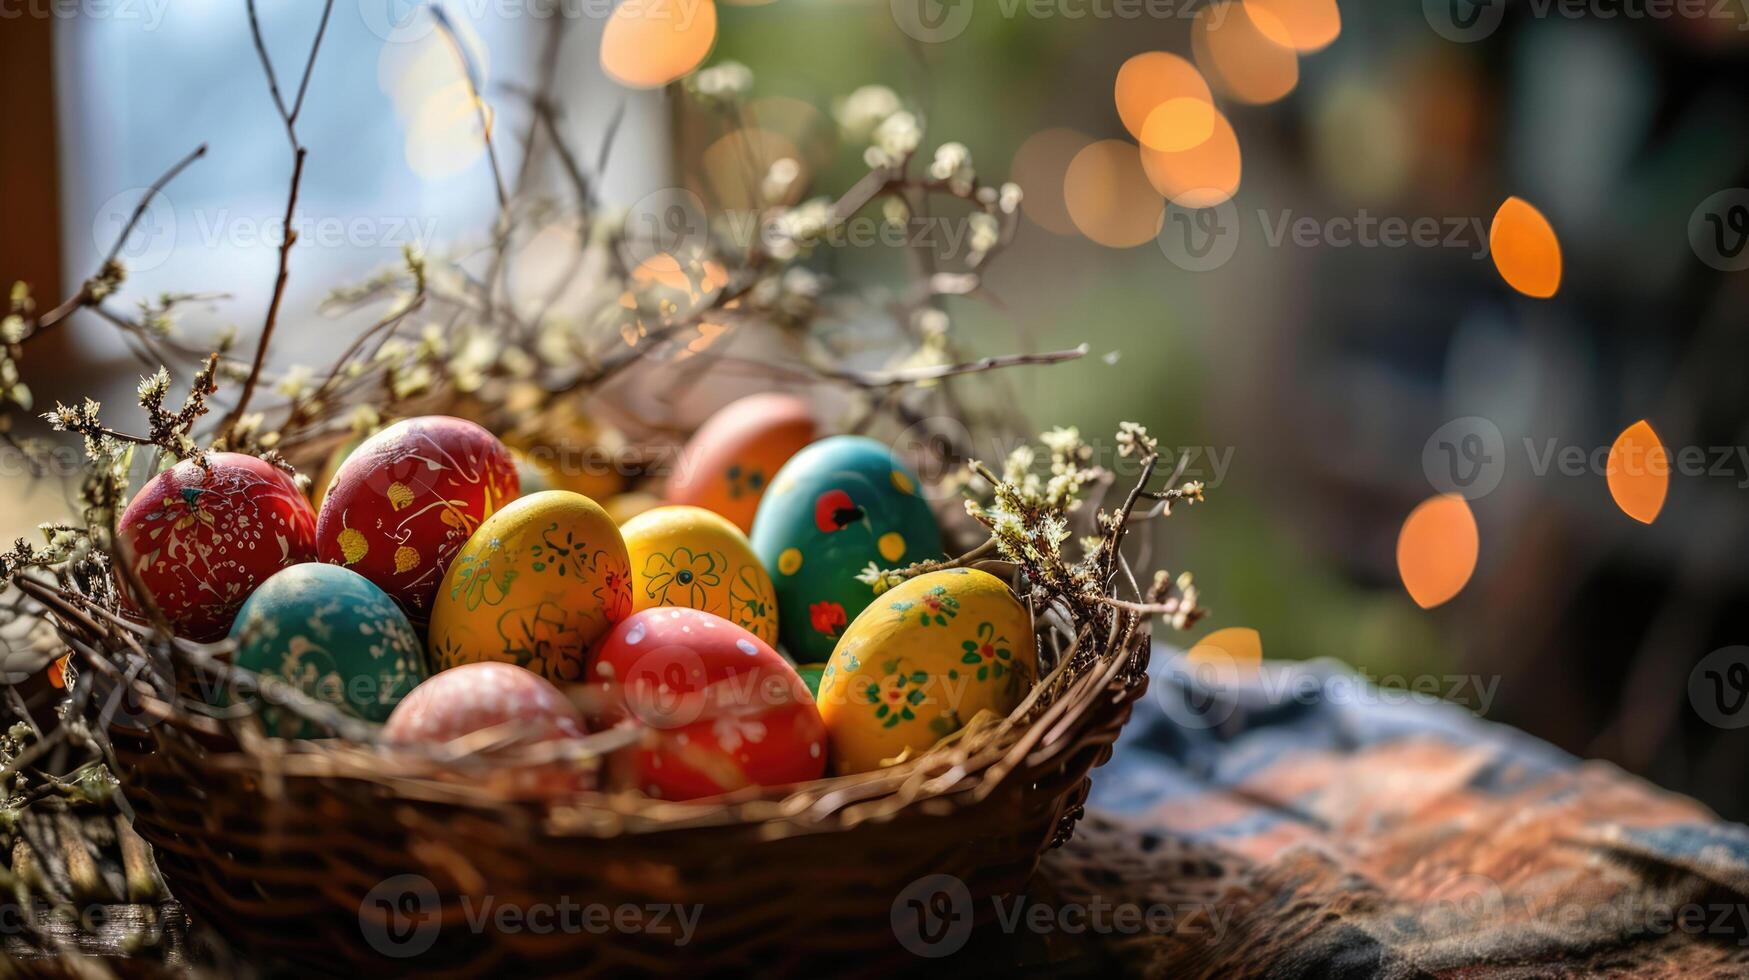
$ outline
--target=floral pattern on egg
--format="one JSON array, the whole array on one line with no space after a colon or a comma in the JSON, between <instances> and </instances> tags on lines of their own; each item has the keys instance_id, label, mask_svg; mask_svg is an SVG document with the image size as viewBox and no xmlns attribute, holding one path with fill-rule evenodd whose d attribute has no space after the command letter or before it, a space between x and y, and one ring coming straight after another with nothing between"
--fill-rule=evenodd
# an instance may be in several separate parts
<instances>
[{"instance_id":1,"label":"floral pattern on egg","mask_svg":"<svg viewBox=\"0 0 1749 980\"><path fill-rule=\"evenodd\" d=\"M923 752L985 710L1007 715L1025 698L1036 677L1036 645L1030 614L1002 581L980 570L952 569L923 574L892 588L850 625L822 672L816 696L831 737L834 764L840 773L866 772L904 754Z\"/></svg>"},{"instance_id":2,"label":"floral pattern on egg","mask_svg":"<svg viewBox=\"0 0 1749 980\"><path fill-rule=\"evenodd\" d=\"M817 430L808 403L794 396L776 393L760 393L737 400L710 417L685 446L666 485L665 498L671 503L703 507L720 515L745 533L750 530L760 502L779 468L814 439Z\"/></svg>"},{"instance_id":3,"label":"floral pattern on egg","mask_svg":"<svg viewBox=\"0 0 1749 980\"><path fill-rule=\"evenodd\" d=\"M471 662L505 662L525 667L553 682L574 682L582 676L586 648L632 611L631 571L624 541L601 507L587 497L567 491L546 491L521 498L484 521L456 556L437 595L428 640L434 665L441 670Z\"/></svg>"},{"instance_id":4,"label":"floral pattern on egg","mask_svg":"<svg viewBox=\"0 0 1749 980\"><path fill-rule=\"evenodd\" d=\"M521 492L514 457L491 433L471 421L443 416L428 416L399 421L366 440L341 465L323 502L317 529L320 559L355 569L390 594L418 625L427 621L438 588L452 560L480 523Z\"/></svg>"},{"instance_id":5,"label":"floral pattern on egg","mask_svg":"<svg viewBox=\"0 0 1749 980\"><path fill-rule=\"evenodd\" d=\"M709 612L747 629L766 643L775 643L778 632L778 605L772 580L740 530L722 516L695 506L670 506L651 509L627 521L621 528L632 563L634 608L638 610L666 606L693 608Z\"/></svg>"},{"instance_id":6,"label":"floral pattern on egg","mask_svg":"<svg viewBox=\"0 0 1749 980\"><path fill-rule=\"evenodd\" d=\"M284 567L314 559L316 551L315 515L290 474L256 457L235 453L208 453L203 460L185 460L149 481L134 497L118 522L118 537L133 570L158 607L181 636L202 641L218 640L229 630L239 608L259 584ZM144 607L124 581L123 595L131 611L143 615Z\"/></svg>"},{"instance_id":7,"label":"floral pattern on egg","mask_svg":"<svg viewBox=\"0 0 1749 980\"><path fill-rule=\"evenodd\" d=\"M279 677L313 698L367 721L383 721L427 673L422 644L406 616L390 597L362 576L342 567L318 563L307 563L289 567L266 580L243 606L232 629L237 666ZM323 732L283 708L268 706L261 710L264 727L270 735L309 737Z\"/></svg>"},{"instance_id":8,"label":"floral pattern on egg","mask_svg":"<svg viewBox=\"0 0 1749 980\"><path fill-rule=\"evenodd\" d=\"M797 662L824 661L853 620L877 598L872 588L857 578L871 565L885 569L943 556L940 530L928 504L918 493L918 481L884 444L859 436L834 436L812 444L785 464L762 500L751 537L754 553L773 574L783 647Z\"/></svg>"}]
</instances>

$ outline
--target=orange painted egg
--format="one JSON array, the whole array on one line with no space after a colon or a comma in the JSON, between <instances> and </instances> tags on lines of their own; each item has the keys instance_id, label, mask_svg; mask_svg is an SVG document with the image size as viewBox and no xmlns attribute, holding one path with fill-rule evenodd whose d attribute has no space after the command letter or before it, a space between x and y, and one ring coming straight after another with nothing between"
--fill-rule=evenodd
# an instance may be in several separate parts
<instances>
[{"instance_id":1,"label":"orange painted egg","mask_svg":"<svg viewBox=\"0 0 1749 980\"><path fill-rule=\"evenodd\" d=\"M754 785L780 785L820 778L826 765L826 732L817 707L796 670L763 640L730 622L699 610L663 608L639 611L614 628L591 657L587 683L607 701L598 721L603 727L628 721L644 727L646 737L615 765L617 778L652 796L672 800L696 799Z\"/></svg>"},{"instance_id":2,"label":"orange painted egg","mask_svg":"<svg viewBox=\"0 0 1749 980\"><path fill-rule=\"evenodd\" d=\"M745 397L721 409L700 427L674 463L665 493L669 503L699 506L722 515L745 532L750 532L758 506L768 484L785 462L814 440L818 431L807 402L790 395L767 393Z\"/></svg>"},{"instance_id":3,"label":"orange painted egg","mask_svg":"<svg viewBox=\"0 0 1749 980\"><path fill-rule=\"evenodd\" d=\"M322 505L317 524L319 560L358 571L397 601L417 626L428 621L435 594L451 561L481 522L519 494L519 481L510 452L487 430L471 421L445 416L426 416L399 421L364 441L339 468Z\"/></svg>"},{"instance_id":4,"label":"orange painted egg","mask_svg":"<svg viewBox=\"0 0 1749 980\"><path fill-rule=\"evenodd\" d=\"M574 682L582 678L587 648L633 610L628 553L619 531L598 504L582 495L560 490L523 496L485 520L452 561L434 603L428 638L433 667L441 670L472 662L497 661L525 667L554 682Z\"/></svg>"},{"instance_id":5,"label":"orange painted egg","mask_svg":"<svg viewBox=\"0 0 1749 980\"><path fill-rule=\"evenodd\" d=\"M316 558L315 514L290 474L256 457L237 453L208 453L203 467L194 460L183 461L150 481L136 495L119 520L118 537L135 573L179 635L204 642L219 639L229 630L240 607L263 581L283 568ZM143 605L124 582L123 595L131 611L143 615Z\"/></svg>"}]
</instances>

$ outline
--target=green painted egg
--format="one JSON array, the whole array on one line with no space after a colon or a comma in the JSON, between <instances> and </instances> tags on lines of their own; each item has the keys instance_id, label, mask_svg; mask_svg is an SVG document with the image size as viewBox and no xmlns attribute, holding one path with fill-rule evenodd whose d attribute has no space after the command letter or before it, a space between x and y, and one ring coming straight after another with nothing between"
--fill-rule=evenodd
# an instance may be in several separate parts
<instances>
[{"instance_id":1,"label":"green painted egg","mask_svg":"<svg viewBox=\"0 0 1749 980\"><path fill-rule=\"evenodd\" d=\"M780 617L779 637L786 651L797 663L825 662L848 624L876 598L873 589L856 578L869 564L888 568L944 557L939 527L914 475L883 443L861 436L834 436L813 443L791 458L775 475L757 510L750 541L754 552L774 578Z\"/></svg>"},{"instance_id":2,"label":"green painted egg","mask_svg":"<svg viewBox=\"0 0 1749 980\"><path fill-rule=\"evenodd\" d=\"M269 577L244 603L230 633L237 646L235 664L261 674L277 676L311 696L356 717L375 722L385 721L394 707L427 673L422 644L402 610L385 592L358 573L338 565L307 563L288 567ZM285 737L310 737L325 734L322 730L256 696L267 733Z\"/></svg>"}]
</instances>

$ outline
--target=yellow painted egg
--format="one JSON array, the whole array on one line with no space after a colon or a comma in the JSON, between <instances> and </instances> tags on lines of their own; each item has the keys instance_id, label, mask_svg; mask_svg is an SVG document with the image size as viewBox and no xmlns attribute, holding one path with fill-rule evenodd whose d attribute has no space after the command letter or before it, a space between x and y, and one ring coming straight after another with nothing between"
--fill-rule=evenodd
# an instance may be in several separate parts
<instances>
[{"instance_id":1,"label":"yellow painted egg","mask_svg":"<svg viewBox=\"0 0 1749 980\"><path fill-rule=\"evenodd\" d=\"M691 506L669 506L653 508L627 521L621 529L631 561L635 610L666 606L687 607L705 611L742 626L767 643L775 645L778 628L777 600L771 578L754 554L745 535L728 520L711 511Z\"/></svg>"},{"instance_id":2,"label":"yellow painted egg","mask_svg":"<svg viewBox=\"0 0 1749 980\"><path fill-rule=\"evenodd\" d=\"M1037 678L1036 642L1029 612L1003 582L990 574L970 569L951 569L919 575L883 593L854 620L837 643L820 681L817 701L826 724L835 772L846 774L874 770L908 751L918 754L961 728L982 709L1006 715L1019 704Z\"/></svg>"},{"instance_id":3,"label":"yellow painted egg","mask_svg":"<svg viewBox=\"0 0 1749 980\"><path fill-rule=\"evenodd\" d=\"M482 522L449 566L434 604L428 639L433 668L440 670L470 662L506 662L525 667L556 683L581 680L588 646L632 611L630 568L624 540L604 510L590 498L563 490L537 493L517 499Z\"/></svg>"}]
</instances>

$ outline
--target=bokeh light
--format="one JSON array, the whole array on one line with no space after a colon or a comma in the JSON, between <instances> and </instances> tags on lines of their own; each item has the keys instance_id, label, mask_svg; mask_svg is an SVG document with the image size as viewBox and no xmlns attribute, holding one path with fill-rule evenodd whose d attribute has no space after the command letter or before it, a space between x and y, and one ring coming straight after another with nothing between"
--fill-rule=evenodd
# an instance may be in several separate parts
<instances>
[{"instance_id":1,"label":"bokeh light","mask_svg":"<svg viewBox=\"0 0 1749 980\"><path fill-rule=\"evenodd\" d=\"M1327 46L1337 38L1341 30L1341 19L1336 0L1243 0L1245 8L1257 25L1275 40L1303 52L1317 51ZM1279 36L1274 33L1278 29L1282 32Z\"/></svg>"},{"instance_id":2,"label":"bokeh light","mask_svg":"<svg viewBox=\"0 0 1749 980\"><path fill-rule=\"evenodd\" d=\"M1641 420L1622 432L1612 446L1608 459L1606 477L1609 490L1617 506L1632 519L1648 525L1654 522L1664 506L1668 491L1670 469L1667 451L1647 420Z\"/></svg>"},{"instance_id":3,"label":"bokeh light","mask_svg":"<svg viewBox=\"0 0 1749 980\"><path fill-rule=\"evenodd\" d=\"M1065 175L1063 193L1068 213L1077 230L1094 242L1114 248L1130 248L1151 241L1158 232L1163 218L1165 203L1150 181L1143 167L1140 148L1122 140L1102 140L1082 148L1071 161Z\"/></svg>"},{"instance_id":4,"label":"bokeh light","mask_svg":"<svg viewBox=\"0 0 1749 980\"><path fill-rule=\"evenodd\" d=\"M1447 602L1461 592L1473 574L1479 555L1479 533L1472 513L1463 496L1448 494L1428 499L1414 509L1403 524L1397 544L1397 559L1400 576L1411 598L1422 608L1432 608Z\"/></svg>"},{"instance_id":5,"label":"bokeh light","mask_svg":"<svg viewBox=\"0 0 1749 980\"><path fill-rule=\"evenodd\" d=\"M1147 139L1149 121L1157 109L1181 99L1189 99L1212 105L1212 95L1208 83L1194 66L1183 58L1165 52L1153 51L1132 56L1120 67L1114 85L1114 100L1121 120L1130 134L1146 145L1155 145ZM1155 135L1161 137L1172 135L1170 130L1157 127ZM1161 147L1169 150L1182 147Z\"/></svg>"},{"instance_id":6,"label":"bokeh light","mask_svg":"<svg viewBox=\"0 0 1749 980\"><path fill-rule=\"evenodd\" d=\"M792 204L799 200L807 185L809 176L801 160L802 152L795 143L782 134L762 129L742 129L731 132L716 140L704 150L701 163L705 182L717 205L728 210L747 210L759 207L769 191L779 191L769 203ZM796 169L781 186L768 181L773 165L784 160L794 161Z\"/></svg>"},{"instance_id":7,"label":"bokeh light","mask_svg":"<svg viewBox=\"0 0 1749 980\"><path fill-rule=\"evenodd\" d=\"M1244 627L1232 627L1213 631L1200 639L1185 655L1192 667L1213 667L1219 675L1252 675L1260 668L1263 660L1263 651L1260 633L1255 629Z\"/></svg>"},{"instance_id":8,"label":"bokeh light","mask_svg":"<svg viewBox=\"0 0 1749 980\"><path fill-rule=\"evenodd\" d=\"M1078 152L1092 140L1084 134L1070 128L1046 128L1028 137L1017 150L1010 168L1011 178L1023 189L1022 210L1026 217L1053 234L1068 236L1077 235L1077 231L1064 199L1065 179L1070 163Z\"/></svg>"},{"instance_id":9,"label":"bokeh light","mask_svg":"<svg viewBox=\"0 0 1749 980\"><path fill-rule=\"evenodd\" d=\"M492 117L489 105L483 106L475 99L467 81L454 81L429 92L414 110L408 125L404 148L405 156L410 169L418 176L429 179L441 179L464 172L484 156L486 147L480 113L484 107L488 124Z\"/></svg>"},{"instance_id":10,"label":"bokeh light","mask_svg":"<svg viewBox=\"0 0 1749 980\"><path fill-rule=\"evenodd\" d=\"M810 173L817 173L831 166L838 148L838 130L834 122L812 103L788 96L766 96L749 101L745 109L745 124L752 128L778 134L788 140L800 153L800 161Z\"/></svg>"},{"instance_id":11,"label":"bokeh light","mask_svg":"<svg viewBox=\"0 0 1749 980\"><path fill-rule=\"evenodd\" d=\"M661 0L626 0L611 14L603 31L600 58L604 72L620 84L635 88L661 87L690 73L704 61L716 40L717 16L714 0L701 0L695 5L677 4Z\"/></svg>"},{"instance_id":12,"label":"bokeh light","mask_svg":"<svg viewBox=\"0 0 1749 980\"><path fill-rule=\"evenodd\" d=\"M1214 135L1217 109L1208 101L1192 97L1177 97L1159 105L1150 113L1144 126L1140 141L1145 148L1172 153L1179 153L1200 146Z\"/></svg>"},{"instance_id":13,"label":"bokeh light","mask_svg":"<svg viewBox=\"0 0 1749 980\"><path fill-rule=\"evenodd\" d=\"M1490 249L1495 265L1503 279L1516 291L1534 298L1550 298L1558 291L1562 276L1562 253L1558 238L1550 224L1538 209L1518 197L1509 197L1501 206L1494 218L1490 233Z\"/></svg>"},{"instance_id":14,"label":"bokeh light","mask_svg":"<svg viewBox=\"0 0 1749 980\"><path fill-rule=\"evenodd\" d=\"M1298 54L1286 41L1290 35L1286 26L1272 13L1261 8L1252 10L1239 0L1225 0L1199 11L1192 24L1192 45L1196 63L1214 86L1242 103L1261 104L1273 103L1293 91L1299 81Z\"/></svg>"},{"instance_id":15,"label":"bokeh light","mask_svg":"<svg viewBox=\"0 0 1749 980\"><path fill-rule=\"evenodd\" d=\"M1237 137L1228 119L1217 110L1211 110L1211 135L1199 144L1178 152L1169 152L1143 147L1140 153L1145 173L1153 188L1181 207L1200 208L1216 206L1230 199L1238 191L1242 176L1242 157Z\"/></svg>"}]
</instances>

